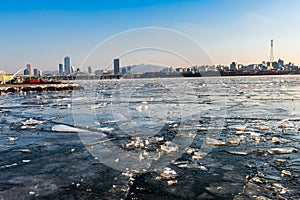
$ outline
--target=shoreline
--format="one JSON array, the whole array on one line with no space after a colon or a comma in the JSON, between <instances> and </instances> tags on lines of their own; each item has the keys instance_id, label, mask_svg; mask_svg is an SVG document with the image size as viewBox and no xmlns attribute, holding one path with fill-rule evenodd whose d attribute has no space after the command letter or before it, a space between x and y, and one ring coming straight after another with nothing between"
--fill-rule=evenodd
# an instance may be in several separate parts
<instances>
[{"instance_id":1,"label":"shoreline","mask_svg":"<svg viewBox=\"0 0 300 200\"><path fill-rule=\"evenodd\" d=\"M8 84L0 85L0 94L3 93L7 93L26 92L34 92L53 91L72 90L84 89L83 88L83 87L78 84L70 83L49 84L41 83L43 84L37 83L35 84Z\"/></svg>"}]
</instances>

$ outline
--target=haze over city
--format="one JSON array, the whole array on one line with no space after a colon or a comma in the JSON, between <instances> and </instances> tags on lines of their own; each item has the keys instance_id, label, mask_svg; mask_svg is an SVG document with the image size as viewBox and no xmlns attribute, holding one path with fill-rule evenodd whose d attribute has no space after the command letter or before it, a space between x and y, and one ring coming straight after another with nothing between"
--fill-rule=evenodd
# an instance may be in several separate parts
<instances>
[{"instance_id":1,"label":"haze over city","mask_svg":"<svg viewBox=\"0 0 300 200\"><path fill-rule=\"evenodd\" d=\"M228 0L198 1L194 0L186 1L176 1L172 0L160 1L135 1L131 0L121 1L60 1L56 0L39 2L31 0L27 1L0 1L0 68L10 73L16 72L19 68L24 68L28 63L42 70L57 70L58 63L62 63L65 56L72 56L72 64L80 67L84 59L96 45L115 34L132 29L146 27L161 27L178 31L188 35L204 47L215 64L224 64L228 65L233 61L240 63L258 63L269 58L269 40L274 39L274 54L275 60L280 58L300 65L300 42L299 38L300 30L299 24L300 16L299 11L300 1L285 1L281 0L249 1ZM131 61L124 59L123 65L137 64L145 62L136 58ZM105 64L98 61L93 60L85 65L100 66ZM180 64L170 59L162 62L175 67ZM162 60L169 58L162 56Z\"/></svg>"}]
</instances>

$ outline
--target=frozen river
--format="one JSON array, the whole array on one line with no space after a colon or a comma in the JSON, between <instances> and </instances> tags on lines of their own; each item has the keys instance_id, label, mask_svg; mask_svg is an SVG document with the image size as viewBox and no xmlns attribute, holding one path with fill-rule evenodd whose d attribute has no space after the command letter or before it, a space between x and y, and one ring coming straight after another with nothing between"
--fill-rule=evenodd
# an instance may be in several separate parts
<instances>
[{"instance_id":1,"label":"frozen river","mask_svg":"<svg viewBox=\"0 0 300 200\"><path fill-rule=\"evenodd\" d=\"M188 199L280 199L300 199L300 160L299 149L300 135L300 92L299 75L288 76L232 77L153 79L75 81L83 86L84 90L71 92L67 91L57 92L0 94L0 199Z\"/></svg>"}]
</instances>

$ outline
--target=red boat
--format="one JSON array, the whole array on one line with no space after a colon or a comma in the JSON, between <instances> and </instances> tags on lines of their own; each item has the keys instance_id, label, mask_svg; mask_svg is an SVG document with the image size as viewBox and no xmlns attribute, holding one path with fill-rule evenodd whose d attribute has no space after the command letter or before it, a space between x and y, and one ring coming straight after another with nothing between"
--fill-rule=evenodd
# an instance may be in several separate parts
<instances>
[{"instance_id":1,"label":"red boat","mask_svg":"<svg viewBox=\"0 0 300 200\"><path fill-rule=\"evenodd\" d=\"M50 80L39 79L33 78L32 77L30 78L24 79L26 80L21 83L23 84L60 84L61 82L62 81Z\"/></svg>"}]
</instances>

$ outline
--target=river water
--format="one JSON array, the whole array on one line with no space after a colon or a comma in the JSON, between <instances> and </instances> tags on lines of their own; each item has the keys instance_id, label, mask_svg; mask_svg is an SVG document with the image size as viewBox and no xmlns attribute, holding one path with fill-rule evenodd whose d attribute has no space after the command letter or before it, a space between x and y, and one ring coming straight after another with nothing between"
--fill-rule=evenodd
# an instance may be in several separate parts
<instances>
[{"instance_id":1,"label":"river water","mask_svg":"<svg viewBox=\"0 0 300 200\"><path fill-rule=\"evenodd\" d=\"M299 145L300 139L300 92L299 75L287 76L233 77L179 78L171 79L136 79L75 81L83 86L85 90L52 92L5 94L0 95L0 199L159 199L300 199L299 183L300 165Z\"/></svg>"}]
</instances>

